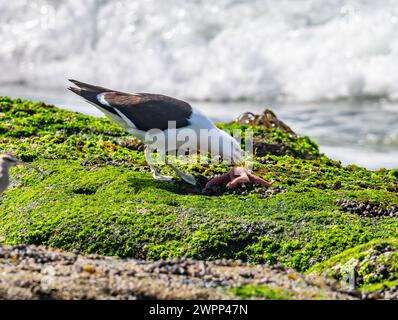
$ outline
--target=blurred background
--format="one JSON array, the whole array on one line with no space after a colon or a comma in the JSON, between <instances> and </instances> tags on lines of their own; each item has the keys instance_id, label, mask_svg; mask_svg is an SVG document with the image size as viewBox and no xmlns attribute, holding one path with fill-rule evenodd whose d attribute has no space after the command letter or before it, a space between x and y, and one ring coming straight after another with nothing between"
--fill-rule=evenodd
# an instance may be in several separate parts
<instances>
[{"instance_id":1,"label":"blurred background","mask_svg":"<svg viewBox=\"0 0 398 320\"><path fill-rule=\"evenodd\" d=\"M78 0L0 0L0 95L40 100L83 113L102 116L98 111L66 90L68 77L123 91L161 93L184 99L201 109L216 121L230 121L245 111L262 112L267 106L298 133L308 135L320 144L322 152L346 164L352 163L373 169L398 167L398 0L354 0L350 1L330 0L265 0L261 1L251 0L148 0L144 1Z\"/></svg>"}]
</instances>

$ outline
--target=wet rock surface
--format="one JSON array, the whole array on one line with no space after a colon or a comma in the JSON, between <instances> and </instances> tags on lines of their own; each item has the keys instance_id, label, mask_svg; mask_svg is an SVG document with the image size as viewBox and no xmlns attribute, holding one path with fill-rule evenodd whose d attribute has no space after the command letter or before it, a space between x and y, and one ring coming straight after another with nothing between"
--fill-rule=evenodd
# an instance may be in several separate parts
<instances>
[{"instance_id":1,"label":"wet rock surface","mask_svg":"<svg viewBox=\"0 0 398 320\"><path fill-rule=\"evenodd\" d=\"M339 207L340 206L342 211L345 212L365 217L389 217L398 218L398 206L385 206L378 204L373 204L368 201L359 201L339 199L336 203Z\"/></svg>"},{"instance_id":2,"label":"wet rock surface","mask_svg":"<svg viewBox=\"0 0 398 320\"><path fill-rule=\"evenodd\" d=\"M315 269L320 267L322 271L316 274L336 279L349 284L352 288L356 288L360 291L362 299L398 299L398 243L394 240L376 240L369 243L350 249L335 257L330 259L326 264L319 264Z\"/></svg>"},{"instance_id":3,"label":"wet rock surface","mask_svg":"<svg viewBox=\"0 0 398 320\"><path fill-rule=\"evenodd\" d=\"M5 299L235 299L240 298L230 292L230 288L249 285L265 285L274 289L288 289L295 299L311 299L317 297L328 299L356 299L357 293L341 286L338 282L331 281L322 277L306 276L279 266L272 267L259 265L251 265L235 260L199 261L188 259L180 259L152 262L130 259L124 259L94 255L83 255L78 252L65 252L40 246L28 245L4 246L0 247L0 298Z\"/></svg>"},{"instance_id":4,"label":"wet rock surface","mask_svg":"<svg viewBox=\"0 0 398 320\"><path fill-rule=\"evenodd\" d=\"M385 285L381 289L375 292L364 292L362 296L363 299L371 299L376 300L374 299L393 300L398 300L398 286L390 287L389 287Z\"/></svg>"},{"instance_id":5,"label":"wet rock surface","mask_svg":"<svg viewBox=\"0 0 398 320\"><path fill-rule=\"evenodd\" d=\"M185 183L178 185L179 189L175 192L186 194L191 194L211 196L235 195L246 196L250 194L257 194L261 196L259 197L265 198L281 193L287 192L288 190L282 186L274 186L266 188L258 183L249 182L241 184L236 187L232 189L227 188L226 184L216 185L204 190L207 182L216 176L211 177L209 178L202 175L193 175L197 181L197 186L192 186Z\"/></svg>"},{"instance_id":6,"label":"wet rock surface","mask_svg":"<svg viewBox=\"0 0 398 320\"><path fill-rule=\"evenodd\" d=\"M288 152L289 148L289 144L285 142L281 141L282 142L264 142L268 139L266 135L258 137L256 137L253 141L253 148L257 157L263 157L269 155L274 155L279 156L284 155Z\"/></svg>"},{"instance_id":7,"label":"wet rock surface","mask_svg":"<svg viewBox=\"0 0 398 320\"><path fill-rule=\"evenodd\" d=\"M396 268L394 264L390 265L389 260L394 260L393 256L396 255L397 247L388 246L380 250L374 250L360 262L357 268L358 269L357 284L361 285L367 282L393 281L396 280ZM384 284L382 288L373 292L363 291L362 298L365 299L398 299L398 285L390 287ZM365 275L361 274L363 269L367 270Z\"/></svg>"},{"instance_id":8,"label":"wet rock surface","mask_svg":"<svg viewBox=\"0 0 398 320\"><path fill-rule=\"evenodd\" d=\"M237 188L230 189L223 185L214 186L210 188L204 194L213 196L232 195L237 195L246 196L252 193L259 194L262 198L266 198L270 196L288 191L281 186L278 186L266 188L257 183L245 183L235 187Z\"/></svg>"}]
</instances>

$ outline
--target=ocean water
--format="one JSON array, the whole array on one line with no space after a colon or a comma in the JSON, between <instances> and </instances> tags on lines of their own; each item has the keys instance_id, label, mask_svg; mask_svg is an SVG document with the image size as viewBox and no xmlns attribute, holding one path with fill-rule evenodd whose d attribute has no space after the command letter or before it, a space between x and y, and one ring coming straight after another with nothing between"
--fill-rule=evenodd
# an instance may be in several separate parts
<instances>
[{"instance_id":1,"label":"ocean water","mask_svg":"<svg viewBox=\"0 0 398 320\"><path fill-rule=\"evenodd\" d=\"M244 111L260 112L266 107L273 109L279 117L299 133L309 135L319 143L322 151L345 164L353 163L373 169L382 167L393 168L398 166L398 1L388 0L323 0L280 1L276 0L171 0L121 1L99 0L15 0L0 2L0 94L46 101L84 113L100 115L94 108L80 101L64 89L67 85L66 78L74 78L124 91L161 93L185 99L200 108L216 121L230 121Z\"/></svg>"}]
</instances>

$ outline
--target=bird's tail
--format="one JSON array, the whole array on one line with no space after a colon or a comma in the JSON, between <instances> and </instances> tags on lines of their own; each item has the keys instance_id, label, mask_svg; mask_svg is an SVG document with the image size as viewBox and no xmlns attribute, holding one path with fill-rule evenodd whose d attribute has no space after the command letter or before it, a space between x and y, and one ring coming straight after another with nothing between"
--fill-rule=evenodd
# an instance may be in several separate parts
<instances>
[{"instance_id":1,"label":"bird's tail","mask_svg":"<svg viewBox=\"0 0 398 320\"><path fill-rule=\"evenodd\" d=\"M102 103L99 99L99 95L103 93L110 92L114 91L103 87L97 86L92 85L75 80L68 79L78 87L71 86L67 88L87 101L95 106L100 108L101 111L107 110L109 112L117 115L116 111L111 107L107 104Z\"/></svg>"},{"instance_id":2,"label":"bird's tail","mask_svg":"<svg viewBox=\"0 0 398 320\"><path fill-rule=\"evenodd\" d=\"M100 93L105 92L110 92L114 90L109 89L104 87L91 85L86 83L82 82L72 79L67 79L71 82L83 90L88 91ZM74 87L70 87L68 88L72 88ZM72 90L72 91L76 93L76 92Z\"/></svg>"},{"instance_id":3,"label":"bird's tail","mask_svg":"<svg viewBox=\"0 0 398 320\"><path fill-rule=\"evenodd\" d=\"M72 82L73 83L78 87L69 86L68 89L88 101L95 104L96 105L101 105L98 100L98 95L105 92L111 92L112 90L103 87L97 86L92 85L75 80L71 79L68 80Z\"/></svg>"}]
</instances>

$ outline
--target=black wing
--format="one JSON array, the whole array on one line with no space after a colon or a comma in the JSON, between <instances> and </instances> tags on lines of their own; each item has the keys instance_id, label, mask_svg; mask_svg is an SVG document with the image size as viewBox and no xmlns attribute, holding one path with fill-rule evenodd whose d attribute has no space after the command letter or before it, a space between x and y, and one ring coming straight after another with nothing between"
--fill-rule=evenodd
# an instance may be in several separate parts
<instances>
[{"instance_id":1,"label":"black wing","mask_svg":"<svg viewBox=\"0 0 398 320\"><path fill-rule=\"evenodd\" d=\"M80 88L70 87L68 89L96 105L114 114L119 116L118 111L128 118L139 130L147 131L151 129L157 129L164 130L168 128L169 121L175 121L176 128L183 127L189 125L189 118L192 113L192 108L187 102L163 95L143 93L130 94L112 90L102 87L91 85L74 80L69 80Z\"/></svg>"}]
</instances>

